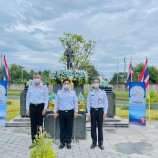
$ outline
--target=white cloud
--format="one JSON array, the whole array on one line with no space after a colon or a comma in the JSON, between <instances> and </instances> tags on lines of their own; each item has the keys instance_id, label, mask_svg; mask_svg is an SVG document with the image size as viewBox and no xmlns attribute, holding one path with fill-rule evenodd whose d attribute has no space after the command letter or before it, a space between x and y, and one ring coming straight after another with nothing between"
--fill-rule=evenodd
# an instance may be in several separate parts
<instances>
[{"instance_id":1,"label":"white cloud","mask_svg":"<svg viewBox=\"0 0 158 158\"><path fill-rule=\"evenodd\" d=\"M95 53L91 58L91 63L95 65L100 71L102 70L104 74L116 72L116 63L117 55L121 62L119 65L119 71L124 71L124 65L123 58L127 57L127 65L132 58L134 64L141 62L145 63L145 58L149 56L149 64L157 65L157 61L151 60L154 59L158 51L157 42L158 44L158 21L157 17L158 13L158 1L154 0L150 1L146 0L104 0L89 0L85 1L81 0L75 0L70 3L68 0L54 1L47 0L43 1L41 0L37 1L33 0L21 0L9 1L1 0L0 3L1 7L0 14L0 30L1 28L0 37L0 51L6 54L10 64L13 63L25 64L26 67L31 67L37 69L42 69L50 67L54 69L63 68L64 64L58 63L59 56L63 54L64 50L58 39L61 36L66 32L70 32L84 35L84 39L91 39L97 42L96 46Z\"/></svg>"},{"instance_id":2,"label":"white cloud","mask_svg":"<svg viewBox=\"0 0 158 158\"><path fill-rule=\"evenodd\" d=\"M12 26L9 27L11 28L7 28L6 26L5 30L9 32L19 31L24 32L33 32L37 30L39 30L43 32L50 31L54 30L52 29L54 28L48 28L50 27L44 24L46 23L40 22L35 22L34 24L28 25L18 22L18 23Z\"/></svg>"}]
</instances>

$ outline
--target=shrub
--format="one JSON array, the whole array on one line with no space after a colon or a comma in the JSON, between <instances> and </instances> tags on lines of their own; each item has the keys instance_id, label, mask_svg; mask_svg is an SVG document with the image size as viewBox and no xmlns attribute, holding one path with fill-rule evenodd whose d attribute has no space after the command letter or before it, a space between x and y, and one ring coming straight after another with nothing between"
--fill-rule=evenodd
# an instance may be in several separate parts
<instances>
[{"instance_id":1,"label":"shrub","mask_svg":"<svg viewBox=\"0 0 158 158\"><path fill-rule=\"evenodd\" d=\"M7 105L11 105L13 103L11 101L7 101Z\"/></svg>"},{"instance_id":2,"label":"shrub","mask_svg":"<svg viewBox=\"0 0 158 158\"><path fill-rule=\"evenodd\" d=\"M150 94L150 105L152 109L152 105L158 103L158 93L154 92L156 91L151 91ZM149 95L147 93L146 101L149 106Z\"/></svg>"},{"instance_id":3,"label":"shrub","mask_svg":"<svg viewBox=\"0 0 158 158\"><path fill-rule=\"evenodd\" d=\"M52 147L52 143L50 139L49 141L50 135L51 134L48 134L45 130L44 131L41 127L38 133L38 135L36 135L36 139L34 141L31 146L33 147L31 151L30 152L30 158L56 158L56 156Z\"/></svg>"}]
</instances>

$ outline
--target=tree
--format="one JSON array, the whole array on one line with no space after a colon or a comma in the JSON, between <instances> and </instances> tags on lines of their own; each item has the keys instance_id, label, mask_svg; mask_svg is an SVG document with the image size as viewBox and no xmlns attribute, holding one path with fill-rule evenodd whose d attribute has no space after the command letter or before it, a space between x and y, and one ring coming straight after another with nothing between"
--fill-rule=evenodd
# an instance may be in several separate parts
<instances>
[{"instance_id":1,"label":"tree","mask_svg":"<svg viewBox=\"0 0 158 158\"><path fill-rule=\"evenodd\" d=\"M36 72L33 70L32 70L29 72L26 70L20 65L12 64L10 67L11 82L12 83L22 83L22 78L23 80L23 83L26 83L28 80L33 78L33 74ZM22 77L23 74L23 78Z\"/></svg>"},{"instance_id":2,"label":"tree","mask_svg":"<svg viewBox=\"0 0 158 158\"><path fill-rule=\"evenodd\" d=\"M148 66L149 70L149 75L150 83L154 83L152 84L157 83L158 83L158 71L155 66ZM141 73L143 69L144 65L144 64L141 63L141 64L136 65L134 68L134 76L133 81L138 81Z\"/></svg>"},{"instance_id":3,"label":"tree","mask_svg":"<svg viewBox=\"0 0 158 158\"><path fill-rule=\"evenodd\" d=\"M149 77L150 83L154 83L152 84L158 83L158 68L157 70L155 66L148 66L149 70ZM134 67L133 66L134 78L131 80L135 82L139 81L139 78L144 66L144 65L145 64L141 63L139 64ZM127 78L127 73L121 72L119 72L118 75L118 83L125 83L125 82ZM114 74L110 82L111 83L117 83L117 73L114 73Z\"/></svg>"},{"instance_id":4,"label":"tree","mask_svg":"<svg viewBox=\"0 0 158 158\"><path fill-rule=\"evenodd\" d=\"M137 82L139 79L141 73L143 69L144 65L145 64L141 63L139 64L134 67L133 66L134 78L131 80Z\"/></svg>"},{"instance_id":5,"label":"tree","mask_svg":"<svg viewBox=\"0 0 158 158\"><path fill-rule=\"evenodd\" d=\"M118 83L121 83L122 84L126 82L127 77L127 73L125 72L119 72L118 75ZM114 74L111 80L110 79L110 83L117 83L117 73L114 73Z\"/></svg>"},{"instance_id":6,"label":"tree","mask_svg":"<svg viewBox=\"0 0 158 158\"><path fill-rule=\"evenodd\" d=\"M154 83L152 84L158 83L158 71L155 66L151 66L150 68L149 66L149 75L150 83Z\"/></svg>"},{"instance_id":7,"label":"tree","mask_svg":"<svg viewBox=\"0 0 158 158\"><path fill-rule=\"evenodd\" d=\"M94 65L92 65L88 64L86 69L88 73L89 79L89 83L92 83L95 77L99 76L99 74L97 70L95 69Z\"/></svg>"},{"instance_id":8,"label":"tree","mask_svg":"<svg viewBox=\"0 0 158 158\"><path fill-rule=\"evenodd\" d=\"M30 70L29 77L29 79L32 79L34 74L36 73L34 70Z\"/></svg>"},{"instance_id":9,"label":"tree","mask_svg":"<svg viewBox=\"0 0 158 158\"><path fill-rule=\"evenodd\" d=\"M12 64L10 68L11 79L11 83L22 83L22 66L16 65L17 64Z\"/></svg>"},{"instance_id":10,"label":"tree","mask_svg":"<svg viewBox=\"0 0 158 158\"><path fill-rule=\"evenodd\" d=\"M151 91L149 95L150 95L150 110L152 108L153 104L157 104L158 102L158 93L154 92L156 91ZM147 94L146 101L149 106L149 96Z\"/></svg>"},{"instance_id":11,"label":"tree","mask_svg":"<svg viewBox=\"0 0 158 158\"><path fill-rule=\"evenodd\" d=\"M74 52L75 57L74 55L74 66L76 69L85 70L86 70L87 67L85 66L89 65L90 57L93 53L96 42L90 40L86 41L82 36L82 35L73 34L69 33L65 33L64 36L59 38L59 39L62 44L65 50L67 46L67 42L68 43L73 46L72 47ZM66 63L66 56L62 55L64 56L61 56L59 61L64 63L65 65Z\"/></svg>"},{"instance_id":12,"label":"tree","mask_svg":"<svg viewBox=\"0 0 158 158\"><path fill-rule=\"evenodd\" d=\"M45 71L41 72L41 77L42 81L46 84L50 82L49 81L50 70L43 70Z\"/></svg>"}]
</instances>

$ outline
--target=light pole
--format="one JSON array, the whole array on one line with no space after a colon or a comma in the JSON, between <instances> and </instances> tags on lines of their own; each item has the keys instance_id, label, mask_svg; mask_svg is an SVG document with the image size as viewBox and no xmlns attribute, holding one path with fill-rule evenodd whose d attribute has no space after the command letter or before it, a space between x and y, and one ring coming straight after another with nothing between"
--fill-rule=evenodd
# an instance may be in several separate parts
<instances>
[{"instance_id":1,"label":"light pole","mask_svg":"<svg viewBox=\"0 0 158 158\"><path fill-rule=\"evenodd\" d=\"M124 72L126 72L126 58L124 56Z\"/></svg>"},{"instance_id":2,"label":"light pole","mask_svg":"<svg viewBox=\"0 0 158 158\"><path fill-rule=\"evenodd\" d=\"M117 57L117 85L118 83L118 55Z\"/></svg>"},{"instance_id":3,"label":"light pole","mask_svg":"<svg viewBox=\"0 0 158 158\"><path fill-rule=\"evenodd\" d=\"M23 82L23 72L24 68L27 68L22 66L21 69L22 67L22 84Z\"/></svg>"},{"instance_id":4,"label":"light pole","mask_svg":"<svg viewBox=\"0 0 158 158\"><path fill-rule=\"evenodd\" d=\"M10 82L11 84L12 76L12 66L10 66L10 80L11 78Z\"/></svg>"}]
</instances>

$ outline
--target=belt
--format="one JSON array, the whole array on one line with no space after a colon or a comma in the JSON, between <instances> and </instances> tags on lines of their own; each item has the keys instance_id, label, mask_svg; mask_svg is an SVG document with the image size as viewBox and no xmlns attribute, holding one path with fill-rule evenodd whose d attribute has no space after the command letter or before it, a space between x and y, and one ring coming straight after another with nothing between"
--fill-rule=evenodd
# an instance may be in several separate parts
<instances>
[{"instance_id":1,"label":"belt","mask_svg":"<svg viewBox=\"0 0 158 158\"><path fill-rule=\"evenodd\" d=\"M65 112L74 111L74 109L70 109L72 110L60 110L61 112Z\"/></svg>"},{"instance_id":2,"label":"belt","mask_svg":"<svg viewBox=\"0 0 158 158\"><path fill-rule=\"evenodd\" d=\"M91 108L91 109L95 110L99 111L97 110L102 110L104 108L100 107L102 108Z\"/></svg>"},{"instance_id":3,"label":"belt","mask_svg":"<svg viewBox=\"0 0 158 158\"><path fill-rule=\"evenodd\" d=\"M30 103L30 105L36 106L43 105L45 103L36 104Z\"/></svg>"}]
</instances>

